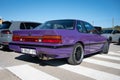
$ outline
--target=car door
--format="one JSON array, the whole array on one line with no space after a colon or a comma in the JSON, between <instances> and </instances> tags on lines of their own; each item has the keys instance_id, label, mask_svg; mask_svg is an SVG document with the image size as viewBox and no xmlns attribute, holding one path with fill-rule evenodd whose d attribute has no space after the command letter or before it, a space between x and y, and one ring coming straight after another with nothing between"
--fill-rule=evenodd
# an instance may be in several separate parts
<instances>
[{"instance_id":1,"label":"car door","mask_svg":"<svg viewBox=\"0 0 120 80\"><path fill-rule=\"evenodd\" d=\"M111 35L112 37L112 41L114 42L118 42L120 37L120 31L116 30L114 30Z\"/></svg>"},{"instance_id":2,"label":"car door","mask_svg":"<svg viewBox=\"0 0 120 80\"><path fill-rule=\"evenodd\" d=\"M102 48L104 41L103 37L99 34L98 33L96 29L90 24L86 22L84 22L84 26L87 30L88 38L89 42L88 46L89 44L90 53L94 53L98 51L100 51L101 47Z\"/></svg>"},{"instance_id":3,"label":"car door","mask_svg":"<svg viewBox=\"0 0 120 80\"><path fill-rule=\"evenodd\" d=\"M82 21L77 21L76 28L79 33L78 37L79 35L79 41L82 41L84 45L84 47L85 55L90 53L90 48L88 44L89 44L89 36L85 27L84 26Z\"/></svg>"}]
</instances>

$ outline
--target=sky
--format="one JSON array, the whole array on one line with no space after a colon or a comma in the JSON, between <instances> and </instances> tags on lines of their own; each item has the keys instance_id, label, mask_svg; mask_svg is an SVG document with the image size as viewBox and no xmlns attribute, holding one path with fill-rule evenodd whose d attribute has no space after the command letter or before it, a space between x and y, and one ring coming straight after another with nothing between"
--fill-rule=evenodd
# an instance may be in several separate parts
<instances>
[{"instance_id":1,"label":"sky","mask_svg":"<svg viewBox=\"0 0 120 80\"><path fill-rule=\"evenodd\" d=\"M83 20L88 22L95 26L108 27L117 26L115 25L120 25L120 0L0 0L0 17L4 19L5 20L7 20L12 21L10 20L17 21L33 21L40 22L44 23L46 21L60 19L74 19Z\"/></svg>"}]
</instances>

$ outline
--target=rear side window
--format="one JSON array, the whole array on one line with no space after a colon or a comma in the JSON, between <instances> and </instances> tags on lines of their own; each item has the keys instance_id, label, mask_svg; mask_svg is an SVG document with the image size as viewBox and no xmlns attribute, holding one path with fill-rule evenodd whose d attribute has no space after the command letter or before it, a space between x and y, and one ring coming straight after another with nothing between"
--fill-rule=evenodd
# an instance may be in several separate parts
<instances>
[{"instance_id":1,"label":"rear side window","mask_svg":"<svg viewBox=\"0 0 120 80\"><path fill-rule=\"evenodd\" d=\"M90 24L86 22L85 21L84 25L88 32L89 33L95 34L98 33L96 29Z\"/></svg>"},{"instance_id":2,"label":"rear side window","mask_svg":"<svg viewBox=\"0 0 120 80\"><path fill-rule=\"evenodd\" d=\"M1 26L0 25L0 29L9 29L11 24L11 22L3 22Z\"/></svg>"},{"instance_id":3,"label":"rear side window","mask_svg":"<svg viewBox=\"0 0 120 80\"><path fill-rule=\"evenodd\" d=\"M86 33L87 32L85 28L82 26L82 22L78 21L77 22L77 26L76 24L77 29L79 32Z\"/></svg>"},{"instance_id":4,"label":"rear side window","mask_svg":"<svg viewBox=\"0 0 120 80\"><path fill-rule=\"evenodd\" d=\"M21 29L33 29L40 25L40 23L21 23L20 28Z\"/></svg>"}]
</instances>

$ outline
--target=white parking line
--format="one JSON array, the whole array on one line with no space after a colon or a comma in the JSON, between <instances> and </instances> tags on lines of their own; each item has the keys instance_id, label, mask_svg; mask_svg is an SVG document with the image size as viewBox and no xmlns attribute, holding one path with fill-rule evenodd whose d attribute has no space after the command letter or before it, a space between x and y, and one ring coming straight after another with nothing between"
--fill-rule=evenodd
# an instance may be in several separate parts
<instances>
[{"instance_id":1,"label":"white parking line","mask_svg":"<svg viewBox=\"0 0 120 80\"><path fill-rule=\"evenodd\" d=\"M102 55L99 54L94 56L95 57L102 58L115 60L120 61L120 58L112 56L106 55Z\"/></svg>"},{"instance_id":2,"label":"white parking line","mask_svg":"<svg viewBox=\"0 0 120 80\"><path fill-rule=\"evenodd\" d=\"M120 64L109 62L97 60L93 59L87 59L89 58L85 59L82 61L95 64L103 66L109 67L117 69L120 69Z\"/></svg>"},{"instance_id":3,"label":"white parking line","mask_svg":"<svg viewBox=\"0 0 120 80\"><path fill-rule=\"evenodd\" d=\"M86 76L97 80L120 80L120 76L119 76L112 74L101 71L96 70L84 67L80 66L73 66L75 65L71 66L73 65L66 65L68 64L60 66L58 67L72 72Z\"/></svg>"},{"instance_id":4,"label":"white parking line","mask_svg":"<svg viewBox=\"0 0 120 80\"><path fill-rule=\"evenodd\" d=\"M0 67L0 71L1 70L4 68Z\"/></svg>"},{"instance_id":5,"label":"white parking line","mask_svg":"<svg viewBox=\"0 0 120 80\"><path fill-rule=\"evenodd\" d=\"M116 51L119 52L120 52L120 51Z\"/></svg>"},{"instance_id":6,"label":"white parking line","mask_svg":"<svg viewBox=\"0 0 120 80\"><path fill-rule=\"evenodd\" d=\"M59 79L52 76L46 73L36 69L28 65L19 65L21 66L8 67L7 69L13 73L21 79L24 80L59 80Z\"/></svg>"},{"instance_id":7,"label":"white parking line","mask_svg":"<svg viewBox=\"0 0 120 80\"><path fill-rule=\"evenodd\" d=\"M107 54L117 55L115 56L120 56L120 53L110 52Z\"/></svg>"}]
</instances>

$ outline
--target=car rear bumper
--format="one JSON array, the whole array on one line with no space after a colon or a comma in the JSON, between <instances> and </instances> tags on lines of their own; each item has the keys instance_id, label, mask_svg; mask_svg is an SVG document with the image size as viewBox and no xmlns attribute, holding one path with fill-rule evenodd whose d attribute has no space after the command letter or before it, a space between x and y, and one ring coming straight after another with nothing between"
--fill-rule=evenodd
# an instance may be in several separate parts
<instances>
[{"instance_id":1,"label":"car rear bumper","mask_svg":"<svg viewBox=\"0 0 120 80\"><path fill-rule=\"evenodd\" d=\"M0 45L7 46L8 46L9 42L11 42L12 38L11 36L6 36L4 37L0 37Z\"/></svg>"},{"instance_id":2,"label":"car rear bumper","mask_svg":"<svg viewBox=\"0 0 120 80\"><path fill-rule=\"evenodd\" d=\"M21 48L31 49L35 49L36 51L36 55L38 56L42 54L46 55L47 57L56 58L65 58L70 56L72 52L73 48L73 45L69 45L55 46L51 46L39 45L31 44L33 45L29 44L22 44L14 43L10 43L9 46L10 49L14 51L22 53L21 52Z\"/></svg>"}]
</instances>

